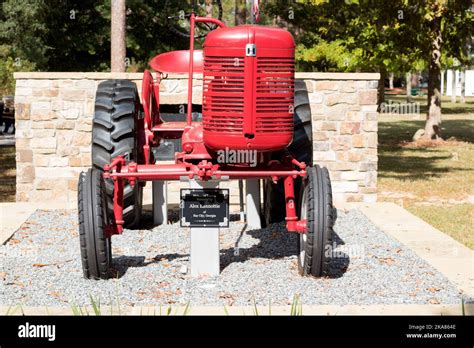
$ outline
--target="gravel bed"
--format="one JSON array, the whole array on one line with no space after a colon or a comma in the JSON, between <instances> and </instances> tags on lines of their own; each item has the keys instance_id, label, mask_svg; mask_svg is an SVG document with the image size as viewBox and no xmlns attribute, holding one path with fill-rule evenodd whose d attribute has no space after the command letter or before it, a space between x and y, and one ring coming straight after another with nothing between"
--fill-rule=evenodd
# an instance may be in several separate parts
<instances>
[{"instance_id":1,"label":"gravel bed","mask_svg":"<svg viewBox=\"0 0 474 348\"><path fill-rule=\"evenodd\" d=\"M74 211L36 211L5 245L0 246L0 305L83 305L91 303L91 296L102 304L125 305L167 305L171 304L214 305L262 305L282 305L291 304L294 294L300 294L302 304L364 305L377 304L461 304L462 294L449 280L403 245L388 236L376 227L359 210L339 211L335 227L333 257L329 276L324 278L300 277L297 273L296 242L297 234L287 233L282 223L273 225L265 229L242 232L244 225L233 221L229 229L221 230L221 276L194 278L189 275L189 230L179 228L178 223L141 230L125 230L123 236L113 236L113 259L115 278L107 281L86 280L82 277L76 215ZM150 224L151 217L148 212L145 216L144 228Z\"/></svg>"}]
</instances>

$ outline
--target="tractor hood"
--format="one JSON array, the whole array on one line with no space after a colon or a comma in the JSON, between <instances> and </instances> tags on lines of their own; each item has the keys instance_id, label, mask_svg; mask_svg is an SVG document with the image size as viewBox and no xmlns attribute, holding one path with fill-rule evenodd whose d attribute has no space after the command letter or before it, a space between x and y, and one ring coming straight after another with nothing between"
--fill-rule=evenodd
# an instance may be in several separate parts
<instances>
[{"instance_id":1,"label":"tractor hood","mask_svg":"<svg viewBox=\"0 0 474 348\"><path fill-rule=\"evenodd\" d=\"M260 47L280 49L292 49L296 46L294 40L291 34L287 31L277 28L255 25L244 25L236 27L228 27L216 29L208 34L203 47L244 47L247 43L251 42L255 44L257 48Z\"/></svg>"}]
</instances>

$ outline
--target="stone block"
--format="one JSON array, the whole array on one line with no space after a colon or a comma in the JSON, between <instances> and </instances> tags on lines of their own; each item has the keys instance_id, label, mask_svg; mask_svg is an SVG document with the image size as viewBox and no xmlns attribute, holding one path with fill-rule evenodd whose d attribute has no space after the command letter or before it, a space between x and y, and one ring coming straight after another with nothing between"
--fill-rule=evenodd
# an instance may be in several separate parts
<instances>
[{"instance_id":1,"label":"stone block","mask_svg":"<svg viewBox=\"0 0 474 348\"><path fill-rule=\"evenodd\" d=\"M338 88L338 81L329 80L325 81L324 80L322 81L315 81L315 90L318 91L336 91Z\"/></svg>"},{"instance_id":2,"label":"stone block","mask_svg":"<svg viewBox=\"0 0 474 348\"><path fill-rule=\"evenodd\" d=\"M344 161L346 162L339 162L329 163L328 165L328 169L330 169L332 171L353 171L357 170L357 163L355 162L350 162Z\"/></svg>"},{"instance_id":3,"label":"stone block","mask_svg":"<svg viewBox=\"0 0 474 348\"><path fill-rule=\"evenodd\" d=\"M31 113L31 120L36 121L40 121L56 119L57 117L57 115L53 112L51 110L45 109L32 109L30 115Z\"/></svg>"},{"instance_id":4,"label":"stone block","mask_svg":"<svg viewBox=\"0 0 474 348\"><path fill-rule=\"evenodd\" d=\"M348 171L343 171L341 172L340 173L340 177L341 181L354 181L365 180L366 176L366 172Z\"/></svg>"},{"instance_id":5,"label":"stone block","mask_svg":"<svg viewBox=\"0 0 474 348\"><path fill-rule=\"evenodd\" d=\"M376 171L377 169L377 162L362 162L364 163L360 163L359 167L359 171L364 171L362 172L371 171Z\"/></svg>"},{"instance_id":6,"label":"stone block","mask_svg":"<svg viewBox=\"0 0 474 348\"><path fill-rule=\"evenodd\" d=\"M313 150L316 151L329 151L329 142L322 142L314 141L313 144Z\"/></svg>"},{"instance_id":7,"label":"stone block","mask_svg":"<svg viewBox=\"0 0 474 348\"><path fill-rule=\"evenodd\" d=\"M35 188L38 190L51 190L56 186L57 182L57 180L55 179L39 179L35 181Z\"/></svg>"},{"instance_id":8,"label":"stone block","mask_svg":"<svg viewBox=\"0 0 474 348\"><path fill-rule=\"evenodd\" d=\"M346 198L346 202L362 202L363 200L363 195L361 194L349 194L344 198Z\"/></svg>"},{"instance_id":9,"label":"stone block","mask_svg":"<svg viewBox=\"0 0 474 348\"><path fill-rule=\"evenodd\" d=\"M79 156L71 156L73 157L69 157L69 166L72 167L82 167L81 157ZM66 157L65 157L66 159L68 158Z\"/></svg>"},{"instance_id":10,"label":"stone block","mask_svg":"<svg viewBox=\"0 0 474 348\"><path fill-rule=\"evenodd\" d=\"M374 133L369 133L365 134L366 143L366 147L373 149L376 149L378 145L378 136L377 132L372 132Z\"/></svg>"},{"instance_id":11,"label":"stone block","mask_svg":"<svg viewBox=\"0 0 474 348\"><path fill-rule=\"evenodd\" d=\"M63 88L62 87L60 94L60 98L64 100L76 101L83 101L86 97L86 91L83 89Z\"/></svg>"},{"instance_id":12,"label":"stone block","mask_svg":"<svg viewBox=\"0 0 474 348\"><path fill-rule=\"evenodd\" d=\"M90 147L91 141L91 133L89 132L75 132L74 136L73 145L76 146L84 146L89 145Z\"/></svg>"},{"instance_id":13,"label":"stone block","mask_svg":"<svg viewBox=\"0 0 474 348\"><path fill-rule=\"evenodd\" d=\"M342 122L340 128L340 134L359 134L360 132L360 122Z\"/></svg>"},{"instance_id":14,"label":"stone block","mask_svg":"<svg viewBox=\"0 0 474 348\"><path fill-rule=\"evenodd\" d=\"M58 113L61 118L68 119L77 119L81 113L81 110L77 108L71 108L67 109L64 109L59 111Z\"/></svg>"},{"instance_id":15,"label":"stone block","mask_svg":"<svg viewBox=\"0 0 474 348\"><path fill-rule=\"evenodd\" d=\"M364 158L364 154L361 152L356 150L352 150L348 152L348 160L351 162L359 162Z\"/></svg>"},{"instance_id":16,"label":"stone block","mask_svg":"<svg viewBox=\"0 0 474 348\"><path fill-rule=\"evenodd\" d=\"M59 94L59 89L55 88L51 89L46 89L42 91L43 96L46 97L51 97L49 98L57 97Z\"/></svg>"},{"instance_id":17,"label":"stone block","mask_svg":"<svg viewBox=\"0 0 474 348\"><path fill-rule=\"evenodd\" d=\"M51 110L51 102L47 101L33 101L31 104L31 109L34 110Z\"/></svg>"},{"instance_id":18,"label":"stone block","mask_svg":"<svg viewBox=\"0 0 474 348\"><path fill-rule=\"evenodd\" d=\"M332 151L313 151L313 161L335 161L336 159L336 153Z\"/></svg>"},{"instance_id":19,"label":"stone block","mask_svg":"<svg viewBox=\"0 0 474 348\"><path fill-rule=\"evenodd\" d=\"M68 182L68 190L72 191L77 192L78 188L78 178L74 179L69 179Z\"/></svg>"},{"instance_id":20,"label":"stone block","mask_svg":"<svg viewBox=\"0 0 474 348\"><path fill-rule=\"evenodd\" d=\"M312 80L305 80L305 82L306 88L308 93L312 93L314 90L314 81Z\"/></svg>"},{"instance_id":21,"label":"stone block","mask_svg":"<svg viewBox=\"0 0 474 348\"><path fill-rule=\"evenodd\" d=\"M321 104L323 101L323 95L324 94L315 92L316 93L308 93L308 97L310 104Z\"/></svg>"},{"instance_id":22,"label":"stone block","mask_svg":"<svg viewBox=\"0 0 474 348\"><path fill-rule=\"evenodd\" d=\"M88 153L81 153L80 156L81 162L83 167L88 167L92 166L91 155Z\"/></svg>"},{"instance_id":23,"label":"stone block","mask_svg":"<svg viewBox=\"0 0 474 348\"><path fill-rule=\"evenodd\" d=\"M340 104L355 104L356 102L356 95L353 93L332 93L334 94L327 95L325 98L325 104L329 106Z\"/></svg>"},{"instance_id":24,"label":"stone block","mask_svg":"<svg viewBox=\"0 0 474 348\"><path fill-rule=\"evenodd\" d=\"M24 165L18 165L17 168L17 182L22 183L31 183L34 181L35 177L35 167L31 164L28 164Z\"/></svg>"},{"instance_id":25,"label":"stone block","mask_svg":"<svg viewBox=\"0 0 474 348\"><path fill-rule=\"evenodd\" d=\"M36 167L48 167L49 165L49 160L50 156L48 155L35 153L33 157L33 165Z\"/></svg>"},{"instance_id":26,"label":"stone block","mask_svg":"<svg viewBox=\"0 0 474 348\"><path fill-rule=\"evenodd\" d=\"M364 118L363 113L359 111L347 111L345 115L345 120L350 121L362 121Z\"/></svg>"},{"instance_id":27,"label":"stone block","mask_svg":"<svg viewBox=\"0 0 474 348\"><path fill-rule=\"evenodd\" d=\"M90 118L80 118L76 124L76 128L74 128L78 131L87 132L91 132L92 130L92 119Z\"/></svg>"},{"instance_id":28,"label":"stone block","mask_svg":"<svg viewBox=\"0 0 474 348\"><path fill-rule=\"evenodd\" d=\"M337 122L324 121L321 125L321 130L326 131L336 131L338 123Z\"/></svg>"},{"instance_id":29,"label":"stone block","mask_svg":"<svg viewBox=\"0 0 474 348\"><path fill-rule=\"evenodd\" d=\"M361 105L375 105L377 102L377 90L369 90L365 91L359 91L358 94L358 104Z\"/></svg>"},{"instance_id":30,"label":"stone block","mask_svg":"<svg viewBox=\"0 0 474 348\"><path fill-rule=\"evenodd\" d=\"M365 145L364 141L365 139L365 134L357 134L352 136L352 146L355 148L363 148Z\"/></svg>"},{"instance_id":31,"label":"stone block","mask_svg":"<svg viewBox=\"0 0 474 348\"><path fill-rule=\"evenodd\" d=\"M322 104L310 104L311 114L313 117L313 119L315 115L322 115L321 117L324 119L325 119L325 115L323 115L324 111L323 108Z\"/></svg>"},{"instance_id":32,"label":"stone block","mask_svg":"<svg viewBox=\"0 0 474 348\"><path fill-rule=\"evenodd\" d=\"M67 157L53 157L53 155L50 159L49 164L49 166L54 167L65 167L68 165L68 161L69 162Z\"/></svg>"},{"instance_id":33,"label":"stone block","mask_svg":"<svg viewBox=\"0 0 474 348\"><path fill-rule=\"evenodd\" d=\"M28 80L28 86L34 88L43 89L50 88L52 84L51 80L45 79L30 79L32 80Z\"/></svg>"},{"instance_id":34,"label":"stone block","mask_svg":"<svg viewBox=\"0 0 474 348\"><path fill-rule=\"evenodd\" d=\"M377 121L378 117L378 113L376 112L364 112L364 120L371 121Z\"/></svg>"},{"instance_id":35,"label":"stone block","mask_svg":"<svg viewBox=\"0 0 474 348\"><path fill-rule=\"evenodd\" d=\"M49 167L45 168L41 167L40 168L36 168L36 177L39 178L45 178L49 179L54 178L74 178L78 176L81 171L81 168L76 168L66 167L60 170L57 169L59 168Z\"/></svg>"},{"instance_id":36,"label":"stone block","mask_svg":"<svg viewBox=\"0 0 474 348\"><path fill-rule=\"evenodd\" d=\"M66 156L74 156L79 154L80 152L78 147L71 146L66 144L60 144L58 147L58 155L63 157Z\"/></svg>"},{"instance_id":37,"label":"stone block","mask_svg":"<svg viewBox=\"0 0 474 348\"><path fill-rule=\"evenodd\" d=\"M22 163L32 163L33 161L33 151L28 149L17 149L16 154L16 161Z\"/></svg>"},{"instance_id":38,"label":"stone block","mask_svg":"<svg viewBox=\"0 0 474 348\"><path fill-rule=\"evenodd\" d=\"M347 80L349 81L343 81L339 86L339 91L345 93L352 93L356 91L356 86L355 81Z\"/></svg>"},{"instance_id":39,"label":"stone block","mask_svg":"<svg viewBox=\"0 0 474 348\"><path fill-rule=\"evenodd\" d=\"M41 129L34 129L33 132L33 136L36 138L53 138L55 135L56 131L53 129L43 129L39 128Z\"/></svg>"},{"instance_id":40,"label":"stone block","mask_svg":"<svg viewBox=\"0 0 474 348\"><path fill-rule=\"evenodd\" d=\"M56 129L63 130L70 130L74 129L75 125L75 122L70 120L58 119L56 123Z\"/></svg>"},{"instance_id":41,"label":"stone block","mask_svg":"<svg viewBox=\"0 0 474 348\"><path fill-rule=\"evenodd\" d=\"M15 90L15 96L31 96L33 91L33 89L29 87L17 87Z\"/></svg>"},{"instance_id":42,"label":"stone block","mask_svg":"<svg viewBox=\"0 0 474 348\"><path fill-rule=\"evenodd\" d=\"M313 141L327 141L329 139L328 134L328 132L322 131L313 131L312 136L313 134Z\"/></svg>"},{"instance_id":43,"label":"stone block","mask_svg":"<svg viewBox=\"0 0 474 348\"><path fill-rule=\"evenodd\" d=\"M31 107L29 103L16 103L15 106L15 119L18 120L29 120L30 118L30 109Z\"/></svg>"},{"instance_id":44,"label":"stone block","mask_svg":"<svg viewBox=\"0 0 474 348\"><path fill-rule=\"evenodd\" d=\"M336 181L332 182L332 188L333 192L338 193L357 193L359 189L358 185L356 182L348 181Z\"/></svg>"},{"instance_id":45,"label":"stone block","mask_svg":"<svg viewBox=\"0 0 474 348\"><path fill-rule=\"evenodd\" d=\"M347 135L339 135L341 136L336 136L331 139L331 149L335 151L348 150L353 147L352 146L351 136Z\"/></svg>"},{"instance_id":46,"label":"stone block","mask_svg":"<svg viewBox=\"0 0 474 348\"><path fill-rule=\"evenodd\" d=\"M52 149L56 149L56 143L57 139L54 137L47 137L43 138L35 138L31 139L31 147L33 148Z\"/></svg>"},{"instance_id":47,"label":"stone block","mask_svg":"<svg viewBox=\"0 0 474 348\"><path fill-rule=\"evenodd\" d=\"M366 132L377 132L378 126L378 125L377 121L364 121L363 124L363 130Z\"/></svg>"},{"instance_id":48,"label":"stone block","mask_svg":"<svg viewBox=\"0 0 474 348\"><path fill-rule=\"evenodd\" d=\"M34 129L46 129L53 130L56 128L55 123L54 121L37 121L31 123L31 128Z\"/></svg>"},{"instance_id":49,"label":"stone block","mask_svg":"<svg viewBox=\"0 0 474 348\"><path fill-rule=\"evenodd\" d=\"M96 81L94 80L80 79L82 80L78 80L74 81L74 87L78 89L93 89L95 90L97 86L96 85Z\"/></svg>"},{"instance_id":50,"label":"stone block","mask_svg":"<svg viewBox=\"0 0 474 348\"><path fill-rule=\"evenodd\" d=\"M331 106L325 108L324 111L328 120L335 121L342 121L346 119L347 105L343 104L339 104Z\"/></svg>"}]
</instances>

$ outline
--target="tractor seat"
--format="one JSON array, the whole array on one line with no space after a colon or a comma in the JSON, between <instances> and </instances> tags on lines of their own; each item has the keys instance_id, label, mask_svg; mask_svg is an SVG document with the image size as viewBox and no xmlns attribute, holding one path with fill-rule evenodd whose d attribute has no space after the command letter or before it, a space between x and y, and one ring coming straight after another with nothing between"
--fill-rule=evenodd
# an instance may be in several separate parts
<instances>
[{"instance_id":1,"label":"tractor seat","mask_svg":"<svg viewBox=\"0 0 474 348\"><path fill-rule=\"evenodd\" d=\"M151 60L150 59L149 65L156 71L167 74L170 73L181 74L189 72L189 58L190 54L189 50L177 50L160 54L156 56ZM203 54L202 50L195 50L193 57L193 69L194 73L203 73Z\"/></svg>"}]
</instances>

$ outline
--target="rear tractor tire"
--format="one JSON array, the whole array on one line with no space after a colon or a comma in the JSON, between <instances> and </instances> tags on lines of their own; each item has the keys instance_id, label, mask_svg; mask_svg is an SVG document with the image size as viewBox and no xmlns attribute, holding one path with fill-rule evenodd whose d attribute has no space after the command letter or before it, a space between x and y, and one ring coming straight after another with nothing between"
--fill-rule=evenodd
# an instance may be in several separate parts
<instances>
[{"instance_id":1,"label":"rear tractor tire","mask_svg":"<svg viewBox=\"0 0 474 348\"><path fill-rule=\"evenodd\" d=\"M298 205L300 212L300 219L307 221L307 226L306 233L299 235L298 242L298 269L300 274L305 276L310 275L317 277L327 275L329 271L330 256L329 254L331 246L334 220L334 211L332 201L332 190L328 169L316 166L307 169L307 175L301 187L300 201Z\"/></svg>"},{"instance_id":2,"label":"rear tractor tire","mask_svg":"<svg viewBox=\"0 0 474 348\"><path fill-rule=\"evenodd\" d=\"M92 133L92 166L101 173L105 164L109 164L114 158L120 155L124 156L127 162L138 162L138 148L137 125L141 108L136 84L127 80L108 80L99 84L96 94ZM125 181L124 192L124 209L123 214L126 226L133 227L138 226L142 208L142 187L139 183L133 187ZM110 214L113 214L113 191L114 185L112 179L105 179L105 186L107 197L107 206Z\"/></svg>"},{"instance_id":3,"label":"rear tractor tire","mask_svg":"<svg viewBox=\"0 0 474 348\"><path fill-rule=\"evenodd\" d=\"M92 168L80 174L78 185L78 206L80 247L83 272L84 277L90 279L108 279L112 260L112 253L111 238L106 235L106 226L109 224L108 211L106 204L107 197L106 196L104 180L101 171Z\"/></svg>"}]
</instances>

